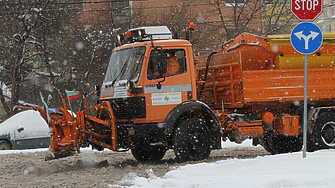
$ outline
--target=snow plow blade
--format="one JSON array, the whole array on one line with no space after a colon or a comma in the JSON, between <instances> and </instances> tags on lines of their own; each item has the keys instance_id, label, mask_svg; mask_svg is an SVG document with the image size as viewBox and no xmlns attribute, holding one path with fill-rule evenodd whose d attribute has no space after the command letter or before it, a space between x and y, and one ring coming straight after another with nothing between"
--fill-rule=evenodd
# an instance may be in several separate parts
<instances>
[{"instance_id":1,"label":"snow plow blade","mask_svg":"<svg viewBox=\"0 0 335 188\"><path fill-rule=\"evenodd\" d=\"M108 101L103 102L90 108L91 111L97 112L96 117L89 116L87 110L77 112L76 114L71 114L66 110L65 99L63 99L63 103L64 107L56 108L56 112L48 113L41 106L29 107L20 107L27 109L32 109L40 112L40 114L45 120L49 126L50 130L50 139L51 143L45 157L45 161L67 157L72 155L80 151L80 147L87 147L91 145L99 149L107 148L114 151L117 151L117 138L115 121L111 106Z\"/></svg>"},{"instance_id":2,"label":"snow plow blade","mask_svg":"<svg viewBox=\"0 0 335 188\"><path fill-rule=\"evenodd\" d=\"M69 150L60 151L57 153L52 153L52 150L49 148L45 156L45 161L48 161L56 159L63 158L70 156L74 154L74 152Z\"/></svg>"}]
</instances>

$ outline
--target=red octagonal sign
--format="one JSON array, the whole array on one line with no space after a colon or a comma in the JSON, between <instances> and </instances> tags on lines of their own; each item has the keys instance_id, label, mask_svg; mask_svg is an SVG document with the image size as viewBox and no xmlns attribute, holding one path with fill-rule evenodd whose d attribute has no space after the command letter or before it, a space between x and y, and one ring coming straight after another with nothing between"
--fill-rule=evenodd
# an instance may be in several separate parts
<instances>
[{"instance_id":1,"label":"red octagonal sign","mask_svg":"<svg viewBox=\"0 0 335 188\"><path fill-rule=\"evenodd\" d=\"M291 12L301 21L313 21L322 13L323 9L323 0L290 0L291 2Z\"/></svg>"}]
</instances>

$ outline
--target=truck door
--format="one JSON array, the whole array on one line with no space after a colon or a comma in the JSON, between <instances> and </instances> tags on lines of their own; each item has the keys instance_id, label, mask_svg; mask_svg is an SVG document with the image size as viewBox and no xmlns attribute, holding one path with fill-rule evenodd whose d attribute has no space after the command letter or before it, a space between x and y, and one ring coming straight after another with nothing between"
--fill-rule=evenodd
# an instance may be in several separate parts
<instances>
[{"instance_id":1,"label":"truck door","mask_svg":"<svg viewBox=\"0 0 335 188\"><path fill-rule=\"evenodd\" d=\"M147 120L150 120L152 122L162 122L170 111L176 106L181 103L192 99L192 93L191 76L189 68L187 66L187 61L189 61L187 55L187 49L180 48L176 49L165 49L163 48L161 52L163 52L165 56L167 64L165 74L160 74L157 67L158 63L154 61L152 57L154 53L154 50L151 51L149 60L147 68L147 75L145 79L144 92L146 97L147 111ZM161 84L161 87L157 86Z\"/></svg>"}]
</instances>

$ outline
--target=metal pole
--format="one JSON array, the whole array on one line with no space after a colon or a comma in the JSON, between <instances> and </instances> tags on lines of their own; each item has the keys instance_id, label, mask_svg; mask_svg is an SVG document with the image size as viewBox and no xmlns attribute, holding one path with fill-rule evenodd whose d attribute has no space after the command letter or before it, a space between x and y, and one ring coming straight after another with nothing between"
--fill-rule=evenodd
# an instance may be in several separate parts
<instances>
[{"instance_id":1,"label":"metal pole","mask_svg":"<svg viewBox=\"0 0 335 188\"><path fill-rule=\"evenodd\" d=\"M308 54L305 54L304 74L304 107L303 124L303 158L306 158L306 154L307 140L307 97L308 79Z\"/></svg>"},{"instance_id":2,"label":"metal pole","mask_svg":"<svg viewBox=\"0 0 335 188\"><path fill-rule=\"evenodd\" d=\"M131 29L134 28L134 15L133 10L134 12L133 8L134 9L133 5L133 1L129 1L130 13L131 14L130 19L130 27Z\"/></svg>"}]
</instances>

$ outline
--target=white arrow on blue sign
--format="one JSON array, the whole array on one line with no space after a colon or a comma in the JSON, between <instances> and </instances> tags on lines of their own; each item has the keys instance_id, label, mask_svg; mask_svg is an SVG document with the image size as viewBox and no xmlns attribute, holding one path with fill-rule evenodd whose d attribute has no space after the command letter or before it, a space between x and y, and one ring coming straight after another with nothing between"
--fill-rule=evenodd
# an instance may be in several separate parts
<instances>
[{"instance_id":1,"label":"white arrow on blue sign","mask_svg":"<svg viewBox=\"0 0 335 188\"><path fill-rule=\"evenodd\" d=\"M291 33L291 38L290 36L291 43L295 50L303 54L309 54L313 53L319 49L321 45L323 40L323 36L321 31L319 27L313 23L309 22L303 22L295 26Z\"/></svg>"}]
</instances>

